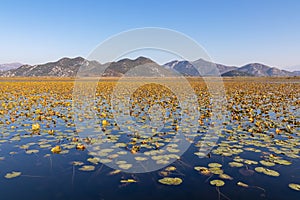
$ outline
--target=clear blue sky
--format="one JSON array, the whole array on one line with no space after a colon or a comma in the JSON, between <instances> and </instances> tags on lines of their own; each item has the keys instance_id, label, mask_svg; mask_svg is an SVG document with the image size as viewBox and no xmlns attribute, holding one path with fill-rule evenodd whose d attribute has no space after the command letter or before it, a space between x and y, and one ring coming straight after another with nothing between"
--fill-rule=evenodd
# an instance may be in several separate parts
<instances>
[{"instance_id":1,"label":"clear blue sky","mask_svg":"<svg viewBox=\"0 0 300 200\"><path fill-rule=\"evenodd\" d=\"M229 65L241 65L251 62L259 62L285 69L300 69L300 1L296 0L216 0L197 1L153 0L126 1L122 0L84 0L80 1L72 0L45 0L33 1L0 0L0 63L19 62L33 64L53 61L65 56L71 57L78 56L86 57L98 44L107 38L122 31L134 28L149 27L162 27L177 30L193 38L206 49L208 53L214 61ZM286 66L299 66L293 68Z\"/></svg>"}]
</instances>

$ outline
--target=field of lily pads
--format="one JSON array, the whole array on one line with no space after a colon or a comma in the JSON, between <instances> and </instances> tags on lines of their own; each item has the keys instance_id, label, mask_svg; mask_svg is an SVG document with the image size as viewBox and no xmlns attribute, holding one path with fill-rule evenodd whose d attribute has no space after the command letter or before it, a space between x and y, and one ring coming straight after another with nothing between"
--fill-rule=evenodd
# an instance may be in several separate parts
<instances>
[{"instance_id":1,"label":"field of lily pads","mask_svg":"<svg viewBox=\"0 0 300 200\"><path fill-rule=\"evenodd\" d=\"M133 121L128 123L127 131L123 131L115 119L111 96L117 83L117 79L109 78L99 80L95 93L93 106L79 101L74 110L74 80L70 78L1 78L0 84L0 199L83 199L87 200L98 199L248 199L300 199L300 78L224 78L226 101L221 109L222 122L214 124L211 120L213 110L209 92L204 81L197 78L187 79L197 96L199 116L196 120L198 124L183 129L185 133L194 133L185 139L191 145L182 155L178 155L181 142L176 136L181 127L180 123L182 112L178 97L170 90L157 84L147 84L139 88L132 94L130 112ZM146 173L129 173L139 164L146 167L150 162L162 167L157 170ZM158 130L148 124L150 120L163 121L163 128ZM89 91L89 86L94 80L81 80L83 90ZM130 125L134 122L149 131L136 131ZM210 126L215 134L208 141L205 137ZM157 104L162 110L162 115L158 114L150 107ZM127 80L123 86L131 88L137 80ZM176 80L161 80L168 81L177 86ZM133 161L124 159L132 154ZM203 151L203 146L207 147L208 151ZM84 132L90 132L85 137Z\"/></svg>"}]
</instances>

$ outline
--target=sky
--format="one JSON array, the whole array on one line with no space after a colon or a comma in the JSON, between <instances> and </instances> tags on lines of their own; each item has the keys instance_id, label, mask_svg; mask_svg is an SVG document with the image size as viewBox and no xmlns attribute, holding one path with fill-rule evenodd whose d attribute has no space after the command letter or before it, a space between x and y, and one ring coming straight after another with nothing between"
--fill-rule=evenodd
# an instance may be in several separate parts
<instances>
[{"instance_id":1,"label":"sky","mask_svg":"<svg viewBox=\"0 0 300 200\"><path fill-rule=\"evenodd\" d=\"M20 62L25 64L37 64L57 60L63 57L72 57L81 56L86 57L100 44L108 38L121 32L136 28L151 27L160 27L178 31L190 37L203 47L213 61L221 64L240 66L253 62L258 62L283 69L294 70L300 70L300 1L296 0L199 0L187 0L183 1L169 0L132 0L128 1L120 0L35 0L0 0L0 63ZM158 62L167 61L168 57L162 58Z\"/></svg>"}]
</instances>

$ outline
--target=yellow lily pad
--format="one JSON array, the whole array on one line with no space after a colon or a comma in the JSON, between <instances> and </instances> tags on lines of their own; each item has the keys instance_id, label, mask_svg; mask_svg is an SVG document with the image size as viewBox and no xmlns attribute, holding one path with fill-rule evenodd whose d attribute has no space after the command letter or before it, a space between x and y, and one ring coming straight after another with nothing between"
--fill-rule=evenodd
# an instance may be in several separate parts
<instances>
[{"instance_id":1,"label":"yellow lily pad","mask_svg":"<svg viewBox=\"0 0 300 200\"><path fill-rule=\"evenodd\" d=\"M272 167L270 166L275 166L275 163L268 161L263 160L259 161L262 165Z\"/></svg>"},{"instance_id":2,"label":"yellow lily pad","mask_svg":"<svg viewBox=\"0 0 300 200\"><path fill-rule=\"evenodd\" d=\"M122 164L118 165L121 169L125 169L126 170L131 168L132 166L132 164L129 164L125 163L127 164Z\"/></svg>"},{"instance_id":3,"label":"yellow lily pad","mask_svg":"<svg viewBox=\"0 0 300 200\"><path fill-rule=\"evenodd\" d=\"M226 185L225 184L225 182L221 180L214 180L210 181L210 184L218 187Z\"/></svg>"},{"instance_id":4,"label":"yellow lily pad","mask_svg":"<svg viewBox=\"0 0 300 200\"><path fill-rule=\"evenodd\" d=\"M127 180L122 180L119 182L124 183L136 183L137 181L133 179L125 179Z\"/></svg>"},{"instance_id":5,"label":"yellow lily pad","mask_svg":"<svg viewBox=\"0 0 300 200\"><path fill-rule=\"evenodd\" d=\"M30 154L37 153L40 151L38 150L28 150L27 149L26 154Z\"/></svg>"},{"instance_id":6,"label":"yellow lily pad","mask_svg":"<svg viewBox=\"0 0 300 200\"><path fill-rule=\"evenodd\" d=\"M219 177L223 179L232 180L233 178L232 177L228 175L223 173L224 174L220 174Z\"/></svg>"},{"instance_id":7,"label":"yellow lily pad","mask_svg":"<svg viewBox=\"0 0 300 200\"><path fill-rule=\"evenodd\" d=\"M262 167L256 167L255 170L256 171L260 173L263 173L270 176L275 176L276 177L280 175L277 171L269 169Z\"/></svg>"},{"instance_id":8,"label":"yellow lily pad","mask_svg":"<svg viewBox=\"0 0 300 200\"><path fill-rule=\"evenodd\" d=\"M243 187L248 188L249 186L249 185L242 182L238 182L237 185Z\"/></svg>"},{"instance_id":9,"label":"yellow lily pad","mask_svg":"<svg viewBox=\"0 0 300 200\"><path fill-rule=\"evenodd\" d=\"M292 189L298 191L300 191L300 184L292 183L291 182L288 186Z\"/></svg>"},{"instance_id":10,"label":"yellow lily pad","mask_svg":"<svg viewBox=\"0 0 300 200\"><path fill-rule=\"evenodd\" d=\"M167 185L180 185L182 183L182 179L178 178L174 178L166 177L157 181L161 182L160 183Z\"/></svg>"},{"instance_id":11,"label":"yellow lily pad","mask_svg":"<svg viewBox=\"0 0 300 200\"><path fill-rule=\"evenodd\" d=\"M289 161L281 159L275 159L274 162L278 164L285 165L290 165L293 164Z\"/></svg>"},{"instance_id":12,"label":"yellow lily pad","mask_svg":"<svg viewBox=\"0 0 300 200\"><path fill-rule=\"evenodd\" d=\"M5 175L5 178L9 179L17 177L21 175L21 172L17 172L13 171L14 172L8 173Z\"/></svg>"},{"instance_id":13,"label":"yellow lily pad","mask_svg":"<svg viewBox=\"0 0 300 200\"><path fill-rule=\"evenodd\" d=\"M230 167L241 167L244 165L242 163L236 162L229 162L228 165L229 163Z\"/></svg>"},{"instance_id":14,"label":"yellow lily pad","mask_svg":"<svg viewBox=\"0 0 300 200\"><path fill-rule=\"evenodd\" d=\"M53 153L57 154L61 152L62 150L60 146L56 146L52 148L51 151Z\"/></svg>"},{"instance_id":15,"label":"yellow lily pad","mask_svg":"<svg viewBox=\"0 0 300 200\"><path fill-rule=\"evenodd\" d=\"M209 163L208 166L212 168L218 168L222 167L222 164L216 163Z\"/></svg>"},{"instance_id":16,"label":"yellow lily pad","mask_svg":"<svg viewBox=\"0 0 300 200\"><path fill-rule=\"evenodd\" d=\"M79 170L84 171L93 171L95 168L95 166L89 165L85 165L80 168L79 169Z\"/></svg>"},{"instance_id":17,"label":"yellow lily pad","mask_svg":"<svg viewBox=\"0 0 300 200\"><path fill-rule=\"evenodd\" d=\"M175 171L177 169L175 168L177 167L171 166L168 167L164 170L169 171Z\"/></svg>"}]
</instances>

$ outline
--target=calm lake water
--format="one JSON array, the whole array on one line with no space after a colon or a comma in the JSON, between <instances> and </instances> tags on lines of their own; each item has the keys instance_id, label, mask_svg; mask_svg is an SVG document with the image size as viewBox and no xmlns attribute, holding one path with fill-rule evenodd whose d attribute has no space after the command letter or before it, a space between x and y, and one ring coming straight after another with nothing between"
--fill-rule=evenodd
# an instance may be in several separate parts
<instances>
[{"instance_id":1,"label":"calm lake water","mask_svg":"<svg viewBox=\"0 0 300 200\"><path fill-rule=\"evenodd\" d=\"M0 135L0 199L7 200L21 199L26 200L48 200L79 199L90 200L101 199L110 200L119 199L130 200L141 199L150 200L171 199L176 200L191 199L244 199L248 200L259 199L300 199L300 192L289 188L290 183L300 183L300 161L299 157L300 141L300 125L293 125L291 133L287 133L282 129L281 134L273 134L277 131L275 127L253 135L247 129L256 126L249 123L247 117L239 123L228 119L226 124L218 134L219 139L208 155L202 158L194 154L200 150L196 140L201 140L201 135L205 134L203 127L207 126L209 121L198 127L199 133L187 151L176 161L167 166L173 166L177 169L162 175L166 167L153 172L136 174L120 172L115 174L110 174L115 170L102 163L94 164L86 160L93 157L88 149L80 150L75 148L76 144L72 142L73 137L78 138L78 133L73 125L74 121L65 116L53 117L50 126L46 119L34 121L31 119L39 115L29 117L21 114L22 110L17 111L18 117L16 121L7 125L4 120L9 119L9 113L1 114ZM274 113L263 114L264 111L254 109L257 115L261 115L262 121L275 120L284 127L290 122L282 122L285 115L294 115L294 120L299 122L299 104L295 104L287 114L282 114L283 118L276 118ZM208 167L209 162L222 164L221 169L227 174L231 176L232 180L221 179L218 174L203 175L193 168L197 166ZM181 178L183 182L179 185L164 185L159 182L164 176ZM279 176L270 176L256 171L255 167L263 167L274 170L280 174ZM73 161L79 161L87 165L92 165L96 168L91 171L79 171L80 166L72 165ZM209 182L216 179L225 181L225 185L220 187L212 186ZM67 116L69 110L62 104L52 109L59 111ZM68 151L57 154L51 153L51 149L57 145ZM32 134L32 124L38 122L41 126L39 134ZM237 158L241 158L242 167L233 167L228 164ZM6 174L14 171L21 172L21 175L11 179L5 178ZM230 152L239 151L231 154L222 154L215 150L224 151L223 146ZM263 166L260 161L271 161L275 166ZM117 133L113 125L108 125L106 129ZM121 183L121 180L127 180L132 179L137 181L132 183ZM290 162L287 164L279 164L277 160L284 160ZM246 183L248 187L237 186L238 182ZM47 132L52 129L56 130L53 136ZM290 99L282 101L286 107ZM40 105L33 109L46 109ZM248 163L244 160L256 161L256 163ZM10 102L6 98L0 102ZM230 117L233 111L227 113ZM108 119L111 124L115 123Z\"/></svg>"}]
</instances>

